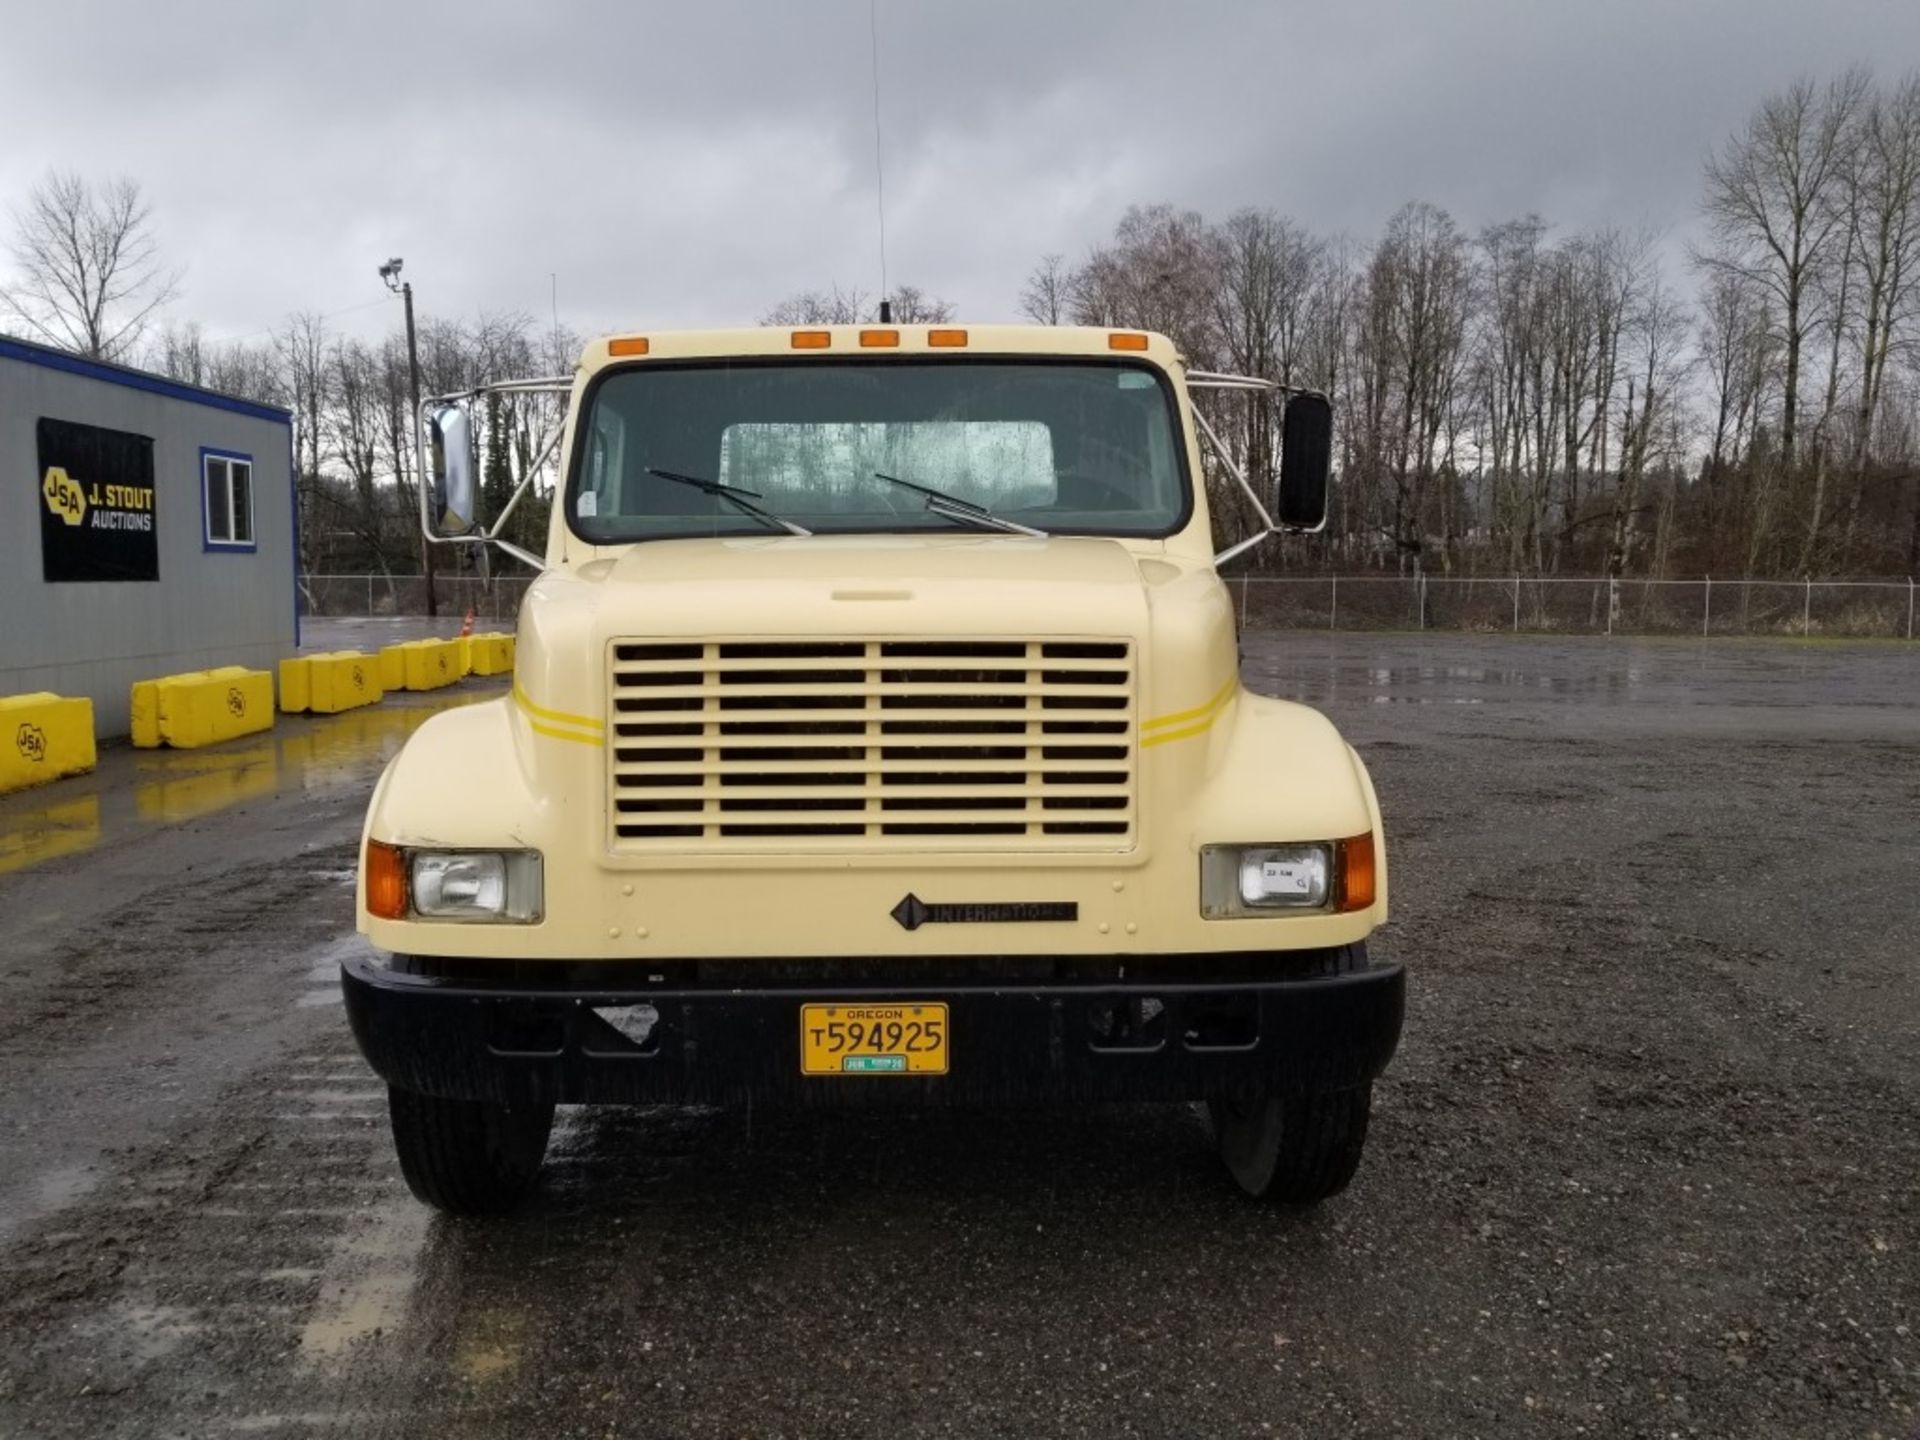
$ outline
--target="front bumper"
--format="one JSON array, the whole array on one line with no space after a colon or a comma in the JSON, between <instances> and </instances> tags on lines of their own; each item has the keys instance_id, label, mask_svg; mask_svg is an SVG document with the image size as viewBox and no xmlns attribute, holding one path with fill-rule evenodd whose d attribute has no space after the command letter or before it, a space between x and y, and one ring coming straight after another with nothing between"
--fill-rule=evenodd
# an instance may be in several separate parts
<instances>
[{"instance_id":1,"label":"front bumper","mask_svg":"<svg viewBox=\"0 0 1920 1440\"><path fill-rule=\"evenodd\" d=\"M1137 958L1095 974L1079 961L1019 961L1020 981L984 977L990 961L937 981L916 961L813 962L805 966L704 965L672 974L582 965L448 967L398 956L390 966L369 955L345 962L342 979L348 1015L361 1051L382 1079L402 1088L441 1096L511 1102L608 1103L979 1104L1196 1100L1256 1096L1305 1085L1357 1085L1380 1074L1396 1049L1404 1011L1404 973L1400 965L1368 963L1360 946L1358 968L1332 975L1325 952L1165 957L1143 968ZM804 1002L850 1003L941 1001L949 1007L950 1069L943 1076L801 1075L798 1007ZM913 982L868 977L914 975Z\"/></svg>"}]
</instances>

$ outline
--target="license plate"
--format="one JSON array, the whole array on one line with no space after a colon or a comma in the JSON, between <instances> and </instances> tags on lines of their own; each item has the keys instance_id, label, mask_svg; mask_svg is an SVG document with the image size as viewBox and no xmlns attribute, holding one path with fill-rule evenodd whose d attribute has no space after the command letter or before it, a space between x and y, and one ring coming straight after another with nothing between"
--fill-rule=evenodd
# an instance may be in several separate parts
<instances>
[{"instance_id":1,"label":"license plate","mask_svg":"<svg viewBox=\"0 0 1920 1440\"><path fill-rule=\"evenodd\" d=\"M944 1003L882 1004L844 1005L806 1004L800 1006L802 1075L942 1075L948 1073L948 1008Z\"/></svg>"}]
</instances>

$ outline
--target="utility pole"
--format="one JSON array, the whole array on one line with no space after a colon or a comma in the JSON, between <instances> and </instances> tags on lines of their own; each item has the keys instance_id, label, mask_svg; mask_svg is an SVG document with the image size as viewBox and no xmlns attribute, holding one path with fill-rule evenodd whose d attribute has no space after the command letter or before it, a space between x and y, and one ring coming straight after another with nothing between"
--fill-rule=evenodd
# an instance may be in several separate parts
<instances>
[{"instance_id":1,"label":"utility pole","mask_svg":"<svg viewBox=\"0 0 1920 1440\"><path fill-rule=\"evenodd\" d=\"M403 296L409 366L412 425L416 466L423 449L420 440L421 382L411 281L395 284L403 264L402 258L391 258L379 269L380 276L389 288ZM426 599L426 610L429 617L437 616L432 545L424 530L420 539ZM429 484L429 477L422 471L416 474L417 483L423 487Z\"/></svg>"}]
</instances>

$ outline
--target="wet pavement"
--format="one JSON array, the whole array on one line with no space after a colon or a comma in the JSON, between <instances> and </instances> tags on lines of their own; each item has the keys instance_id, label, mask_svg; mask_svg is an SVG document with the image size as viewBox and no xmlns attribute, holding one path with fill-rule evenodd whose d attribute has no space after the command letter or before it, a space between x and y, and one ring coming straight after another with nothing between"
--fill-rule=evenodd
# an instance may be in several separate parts
<instances>
[{"instance_id":1,"label":"wet pavement","mask_svg":"<svg viewBox=\"0 0 1920 1440\"><path fill-rule=\"evenodd\" d=\"M1920 651L1913 647L1283 634L1248 640L1248 682L1328 709L1372 765L1389 824L1396 918L1377 943L1415 967L1406 1042L1379 1091L1367 1161L1349 1193L1306 1217L1247 1205L1218 1170L1202 1118L1185 1108L805 1115L673 1110L562 1112L546 1186L524 1214L491 1224L435 1219L404 1192L388 1150L382 1093L358 1062L338 1007L335 966L352 947L351 864L367 791L385 759L430 707L498 695L479 683L329 720L284 720L270 739L178 755L108 750L97 775L0 802L0 1437L786 1435L1878 1435L1908 1440L1920 1425L1920 963Z\"/></svg>"},{"instance_id":2,"label":"wet pavement","mask_svg":"<svg viewBox=\"0 0 1920 1440\"><path fill-rule=\"evenodd\" d=\"M421 638L447 638L459 635L465 622L462 614L443 614L437 617L411 616L339 617L302 616L300 627L300 649L308 653L347 650L375 651L385 646ZM471 623L473 632L514 631L514 621L477 618Z\"/></svg>"}]
</instances>

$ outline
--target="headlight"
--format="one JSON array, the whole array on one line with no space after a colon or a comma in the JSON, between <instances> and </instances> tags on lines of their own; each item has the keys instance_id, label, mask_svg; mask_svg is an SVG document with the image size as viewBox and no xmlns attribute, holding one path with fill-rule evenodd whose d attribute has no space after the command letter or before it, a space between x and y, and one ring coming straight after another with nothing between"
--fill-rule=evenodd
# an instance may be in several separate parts
<instances>
[{"instance_id":1,"label":"headlight","mask_svg":"<svg viewBox=\"0 0 1920 1440\"><path fill-rule=\"evenodd\" d=\"M1349 911L1369 908L1374 902L1373 836L1367 834L1330 842L1206 846L1201 851L1201 912L1208 919L1257 916L1289 911Z\"/></svg>"},{"instance_id":2,"label":"headlight","mask_svg":"<svg viewBox=\"0 0 1920 1440\"><path fill-rule=\"evenodd\" d=\"M412 912L419 917L435 920L533 922L541 918L543 895L541 856L535 851L469 851L455 852L413 851L408 860Z\"/></svg>"},{"instance_id":3,"label":"headlight","mask_svg":"<svg viewBox=\"0 0 1920 1440\"><path fill-rule=\"evenodd\" d=\"M1331 859L1329 847L1319 843L1261 846L1213 846L1202 849L1202 913L1211 919L1279 909L1317 909L1325 906L1330 889Z\"/></svg>"}]
</instances>

